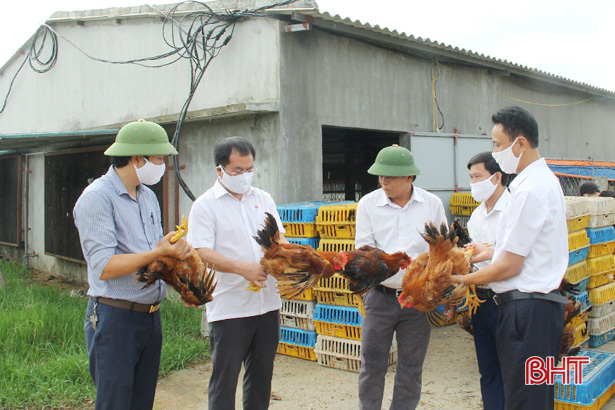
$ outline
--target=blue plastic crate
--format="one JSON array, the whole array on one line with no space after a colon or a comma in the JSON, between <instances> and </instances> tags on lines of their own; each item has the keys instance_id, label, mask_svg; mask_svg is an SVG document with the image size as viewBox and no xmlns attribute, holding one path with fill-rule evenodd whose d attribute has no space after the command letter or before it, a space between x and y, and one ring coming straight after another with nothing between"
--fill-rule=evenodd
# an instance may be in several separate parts
<instances>
[{"instance_id":1,"label":"blue plastic crate","mask_svg":"<svg viewBox=\"0 0 615 410\"><path fill-rule=\"evenodd\" d=\"M587 365L583 366L583 384L575 385L571 374L571 385L561 385L561 375L556 375L554 387L555 389L555 400L568 403L579 404L585 406L589 406L598 398L608 390L614 382L615 378L615 353L610 353L591 350L582 350L577 354L580 356L588 356L591 362Z\"/></svg>"},{"instance_id":2,"label":"blue plastic crate","mask_svg":"<svg viewBox=\"0 0 615 410\"><path fill-rule=\"evenodd\" d=\"M576 283L571 283L574 285L578 288L579 292L583 292L586 291L588 283L590 279L589 277L586 278ZM571 294L568 292L567 292L567 293Z\"/></svg>"},{"instance_id":3,"label":"blue plastic crate","mask_svg":"<svg viewBox=\"0 0 615 410\"><path fill-rule=\"evenodd\" d=\"M586 228L587 234L590 240L590 244L597 244L605 242L609 242L615 240L615 229L612 225L607 227L599 228Z\"/></svg>"},{"instance_id":4,"label":"blue plastic crate","mask_svg":"<svg viewBox=\"0 0 615 410\"><path fill-rule=\"evenodd\" d=\"M281 218L282 222L299 223L301 222L306 223L313 223L315 222L319 207L326 203L322 201L313 201L309 202L303 202L277 206L277 210Z\"/></svg>"},{"instance_id":5,"label":"blue plastic crate","mask_svg":"<svg viewBox=\"0 0 615 410\"><path fill-rule=\"evenodd\" d=\"M314 320L356 326L362 326L362 317L356 307L338 306L323 304L317 304L314 313Z\"/></svg>"},{"instance_id":6,"label":"blue plastic crate","mask_svg":"<svg viewBox=\"0 0 615 410\"><path fill-rule=\"evenodd\" d=\"M288 343L301 346L313 348L315 347L316 339L317 335L316 331L311 331L293 328L285 327L280 327L280 342Z\"/></svg>"},{"instance_id":7,"label":"blue plastic crate","mask_svg":"<svg viewBox=\"0 0 615 410\"><path fill-rule=\"evenodd\" d=\"M589 334L589 346L593 348L598 347L614 339L615 337L615 328L597 335L591 334Z\"/></svg>"},{"instance_id":8,"label":"blue plastic crate","mask_svg":"<svg viewBox=\"0 0 615 410\"><path fill-rule=\"evenodd\" d=\"M589 246L586 246L586 247L575 250L571 252L569 252L569 261L568 265L571 265L577 263L586 259L588 251L589 251Z\"/></svg>"},{"instance_id":9,"label":"blue plastic crate","mask_svg":"<svg viewBox=\"0 0 615 410\"><path fill-rule=\"evenodd\" d=\"M308 245L315 249L317 249L319 245L320 238L309 238L289 237L285 237L290 243L295 244L304 245Z\"/></svg>"},{"instance_id":10,"label":"blue plastic crate","mask_svg":"<svg viewBox=\"0 0 615 410\"><path fill-rule=\"evenodd\" d=\"M584 292L581 292L577 295L570 295L572 296L580 302L581 306L581 311L584 311L590 307L591 307L589 299L589 295L587 291L582 291Z\"/></svg>"}]
</instances>

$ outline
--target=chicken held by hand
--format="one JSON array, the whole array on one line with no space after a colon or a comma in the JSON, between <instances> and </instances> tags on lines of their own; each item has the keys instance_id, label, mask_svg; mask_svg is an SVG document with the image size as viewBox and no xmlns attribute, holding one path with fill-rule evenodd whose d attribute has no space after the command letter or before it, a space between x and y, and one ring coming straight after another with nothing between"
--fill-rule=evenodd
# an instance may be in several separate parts
<instances>
[{"instance_id":1,"label":"chicken held by hand","mask_svg":"<svg viewBox=\"0 0 615 410\"><path fill-rule=\"evenodd\" d=\"M164 281L175 289L180 295L183 301L190 305L199 306L213 300L213 293L217 283L215 280L215 271L204 264L200 256L196 250L192 248L192 252L185 258L181 260L173 257L167 256L155 260L146 267L138 271L134 274L137 281L145 283L144 288L149 287L159 279ZM182 215L182 222L181 226L177 226L177 232L170 240L171 243L175 243L188 232L187 219Z\"/></svg>"},{"instance_id":2,"label":"chicken held by hand","mask_svg":"<svg viewBox=\"0 0 615 410\"><path fill-rule=\"evenodd\" d=\"M316 284L321 277L329 277L342 268L340 256L335 252L320 252L307 245L280 243L280 233L276 220L270 213L266 213L265 226L253 237L265 253L260 262L266 271L277 279L280 296L291 299L299 295ZM247 289L257 291L259 288L252 284Z\"/></svg>"}]
</instances>

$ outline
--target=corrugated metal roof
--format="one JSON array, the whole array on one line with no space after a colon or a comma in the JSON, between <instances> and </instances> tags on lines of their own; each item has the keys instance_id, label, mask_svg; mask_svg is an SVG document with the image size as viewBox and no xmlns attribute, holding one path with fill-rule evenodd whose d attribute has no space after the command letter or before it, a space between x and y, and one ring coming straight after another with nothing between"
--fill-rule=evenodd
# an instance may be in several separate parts
<instances>
[{"instance_id":1,"label":"corrugated metal roof","mask_svg":"<svg viewBox=\"0 0 615 410\"><path fill-rule=\"evenodd\" d=\"M53 144L72 143L77 141L84 140L90 144L96 137L107 138L117 135L120 129L103 129L101 130L71 131L63 132L33 133L7 134L0 134L0 150L13 150L18 149L23 150L39 146L42 144Z\"/></svg>"},{"instance_id":2,"label":"corrugated metal roof","mask_svg":"<svg viewBox=\"0 0 615 410\"><path fill-rule=\"evenodd\" d=\"M507 60L498 59L469 50L418 37L377 25L372 25L340 16L314 10L302 12L302 14L312 16L315 20L312 24L317 27L335 32L371 39L378 43L376 38L368 33L372 33L382 38L379 44L386 43L403 52L404 42L408 53L431 58L445 58L453 62L459 62L508 72L518 75L538 79L593 94L614 98L615 92L573 80L537 69L511 62Z\"/></svg>"}]
</instances>

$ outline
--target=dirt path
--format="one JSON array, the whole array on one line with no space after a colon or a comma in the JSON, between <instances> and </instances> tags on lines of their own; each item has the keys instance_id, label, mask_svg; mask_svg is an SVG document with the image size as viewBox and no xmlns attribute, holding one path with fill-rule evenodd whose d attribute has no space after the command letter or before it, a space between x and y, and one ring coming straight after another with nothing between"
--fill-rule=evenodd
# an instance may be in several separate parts
<instances>
[{"instance_id":1,"label":"dirt path","mask_svg":"<svg viewBox=\"0 0 615 410\"><path fill-rule=\"evenodd\" d=\"M442 328L432 329L432 334L423 372L423 389L419 409L482 409L480 393L479 376L472 337L453 324ZM277 355L274 372L270 409L358 409L357 388L358 373L351 372L320 366L315 362L308 361L283 355ZM154 408L158 410L175 409L207 409L207 388L211 367L209 362L176 372L159 381ZM383 408L389 408L392 395L395 368L393 364L387 373L383 404ZM611 352L615 353L615 342L610 342L595 350ZM236 402L236 408L241 410L241 375ZM611 399L602 410L615 410L615 399Z\"/></svg>"}]
</instances>

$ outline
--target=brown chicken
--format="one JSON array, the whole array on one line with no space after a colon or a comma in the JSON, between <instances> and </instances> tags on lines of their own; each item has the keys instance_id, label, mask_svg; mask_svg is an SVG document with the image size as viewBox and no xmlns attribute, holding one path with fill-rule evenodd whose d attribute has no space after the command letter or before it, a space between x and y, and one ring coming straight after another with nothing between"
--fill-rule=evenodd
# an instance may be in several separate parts
<instances>
[{"instance_id":1,"label":"brown chicken","mask_svg":"<svg viewBox=\"0 0 615 410\"><path fill-rule=\"evenodd\" d=\"M451 275L464 275L471 272L471 266L469 261L471 253L463 250L457 246L458 236L452 226L449 231L443 222L439 231L432 222L425 224L425 232L421 235L429 243L429 251L418 256L408 267L402 283L402 293L399 298L399 302L402 307L413 307L421 311L430 312L427 316L438 313L432 311L440 304L459 305L466 296L466 305L470 306L470 315L482 301L469 291L471 287L451 282Z\"/></svg>"},{"instance_id":2,"label":"brown chicken","mask_svg":"<svg viewBox=\"0 0 615 410\"><path fill-rule=\"evenodd\" d=\"M337 252L320 252L307 245L280 243L280 234L276 220L270 213L266 213L265 227L259 230L254 238L261 247L264 253L260 263L266 271L277 279L279 292L282 297L292 299L315 285L321 277L330 277L337 271L342 270L341 259ZM254 290L260 289L252 285L247 289Z\"/></svg>"},{"instance_id":3,"label":"brown chicken","mask_svg":"<svg viewBox=\"0 0 615 410\"><path fill-rule=\"evenodd\" d=\"M559 292L569 300L565 306L564 319L564 326L562 340L560 350L560 359L564 356L573 356L579 353L580 346L573 347L575 340L575 326L570 322L573 318L580 314L581 310L581 303L569 294L574 293L578 293L578 289L566 279L564 278L558 288Z\"/></svg>"},{"instance_id":4,"label":"brown chicken","mask_svg":"<svg viewBox=\"0 0 615 410\"><path fill-rule=\"evenodd\" d=\"M401 269L405 269L410 264L411 260L409 256L404 252L397 252L392 254L388 254L377 248L366 245L355 250L339 253L344 271L338 272L347 279L349 284L349 290L355 294L362 295L382 282L396 274Z\"/></svg>"},{"instance_id":5,"label":"brown chicken","mask_svg":"<svg viewBox=\"0 0 615 410\"><path fill-rule=\"evenodd\" d=\"M213 300L213 293L217 283L215 280L215 271L206 267L197 251L193 249L189 256L181 260L168 256L155 260L146 267L135 273L136 280L145 284L144 288L151 286L154 282L160 279L164 281L175 289L180 295L185 302L192 305L199 306ZM177 227L177 233L170 239L170 243L174 243L187 233L187 219L182 215L182 225Z\"/></svg>"}]
</instances>

